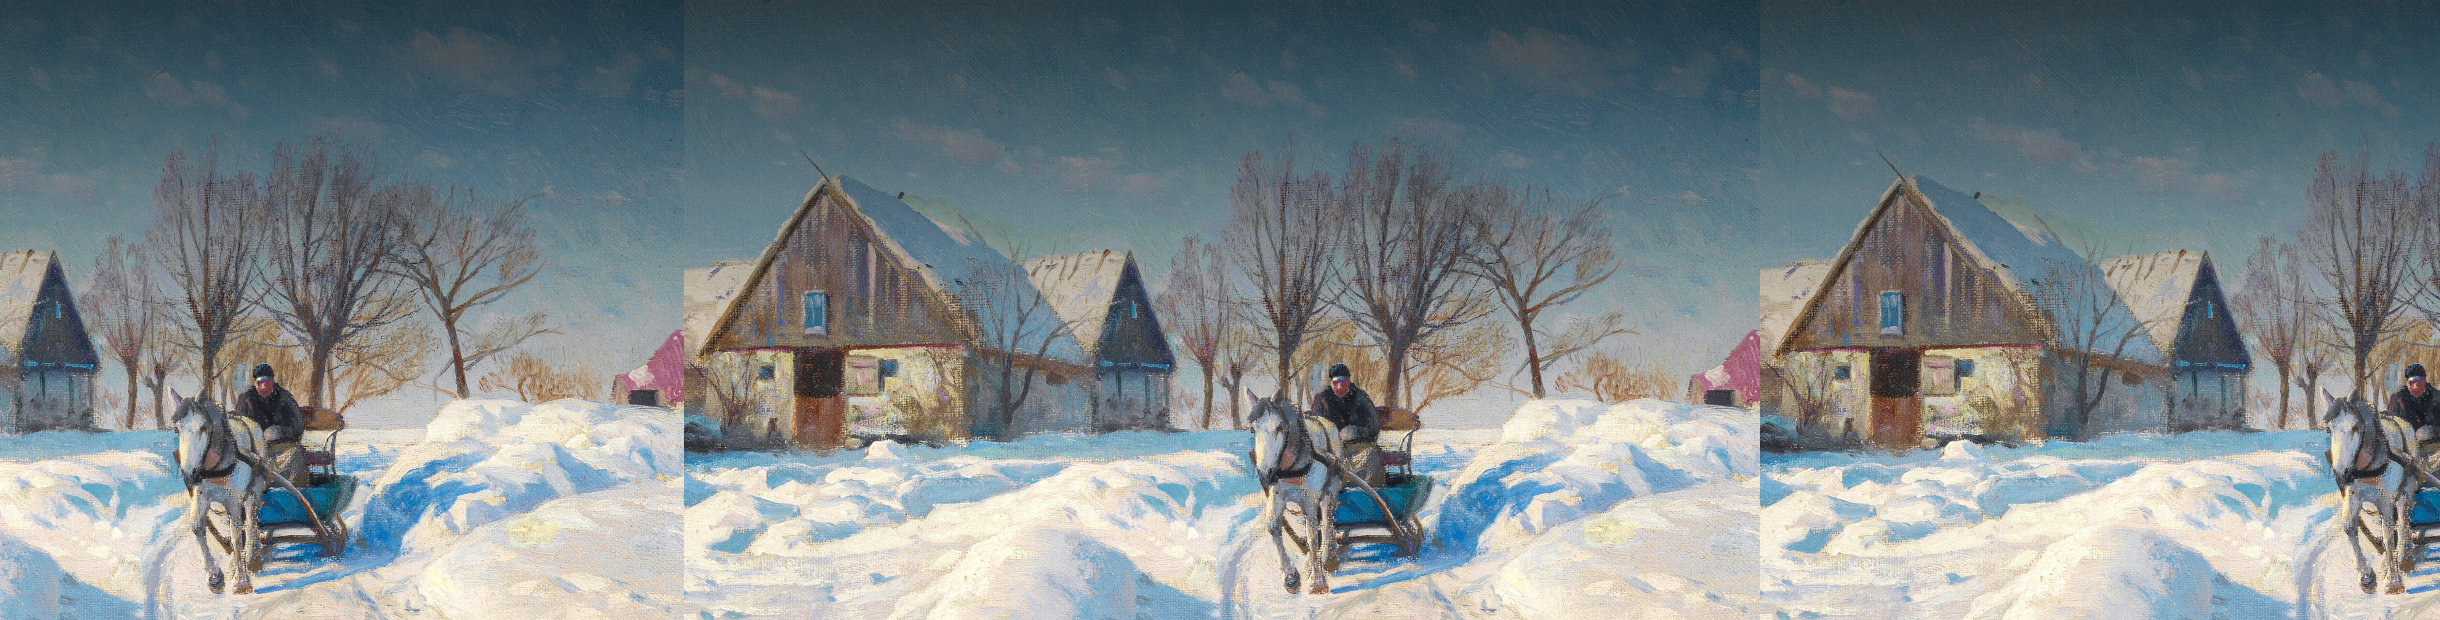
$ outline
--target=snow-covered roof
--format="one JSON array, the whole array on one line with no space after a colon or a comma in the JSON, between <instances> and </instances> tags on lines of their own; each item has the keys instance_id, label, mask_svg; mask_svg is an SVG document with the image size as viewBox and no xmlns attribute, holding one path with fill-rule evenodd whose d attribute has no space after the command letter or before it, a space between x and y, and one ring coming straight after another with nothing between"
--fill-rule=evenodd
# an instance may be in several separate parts
<instances>
[{"instance_id":1,"label":"snow-covered roof","mask_svg":"<svg viewBox=\"0 0 2440 620\"><path fill-rule=\"evenodd\" d=\"M996 284L998 274L1006 274L1006 281L1031 288L1031 282L1013 262L972 233L923 216L893 194L869 186L844 175L817 185L780 229L774 241L753 264L731 296L739 295L783 256L789 238L810 213L825 191L837 191L852 212L864 219L878 235L877 245L889 252L893 259L915 271L928 287L944 294L950 304L964 310L973 307L959 295L970 286ZM1063 334L1051 341L1043 356L1082 365L1087 360L1074 339ZM717 308L704 332L707 337L723 328L737 313L732 301ZM1021 303L980 304L999 315L995 318L1013 324L1024 310ZM701 353L709 342L690 338L692 345ZM977 317L987 321L996 317Z\"/></svg>"},{"instance_id":2,"label":"snow-covered roof","mask_svg":"<svg viewBox=\"0 0 2440 620\"><path fill-rule=\"evenodd\" d=\"M1763 269L1760 274L1760 342L1780 343L1805 304L1803 302L1816 292L1829 271L1829 263L1818 259L1803 259L1783 266Z\"/></svg>"},{"instance_id":3,"label":"snow-covered roof","mask_svg":"<svg viewBox=\"0 0 2440 620\"><path fill-rule=\"evenodd\" d=\"M752 271L752 265L742 260L724 260L709 267L685 270L683 288L684 338L690 352L701 351L721 318L729 313L734 301L745 286Z\"/></svg>"},{"instance_id":4,"label":"snow-covered roof","mask_svg":"<svg viewBox=\"0 0 2440 620\"><path fill-rule=\"evenodd\" d=\"M1906 186L1922 198L1935 215L1947 223L1961 246L2001 277L2002 283L2028 299L2040 299L2044 282L2060 274L2060 270L2083 271L2064 293L2064 302L2085 308L2096 302L2123 307L2097 268L2049 234L2003 217L1979 201L1918 174ZM2097 333L2112 334L2141 329L2138 318L2130 312L2107 312ZM2126 351L2119 355L2133 361L2156 364L2162 361L2159 350ZM2110 300L2094 300L2093 296L2106 297Z\"/></svg>"},{"instance_id":5,"label":"snow-covered roof","mask_svg":"<svg viewBox=\"0 0 2440 620\"><path fill-rule=\"evenodd\" d=\"M2152 340L2163 352L2174 349L2177 331L2195 283L2207 258L2203 252L2180 249L2146 255L2131 255L2108 260L2101 266L2110 285L2137 318L2143 321Z\"/></svg>"},{"instance_id":6,"label":"snow-covered roof","mask_svg":"<svg viewBox=\"0 0 2440 620\"><path fill-rule=\"evenodd\" d=\"M1120 282L1131 256L1127 253L1111 250L1097 250L1077 254L1040 257L1027 262L1025 267L1033 284L1042 291L1046 301L1067 324L1087 355L1095 355Z\"/></svg>"},{"instance_id":7,"label":"snow-covered roof","mask_svg":"<svg viewBox=\"0 0 2440 620\"><path fill-rule=\"evenodd\" d=\"M12 357L19 352L28 333L28 322L39 297L44 280L57 255L51 251L19 250L0 254L0 349Z\"/></svg>"}]
</instances>

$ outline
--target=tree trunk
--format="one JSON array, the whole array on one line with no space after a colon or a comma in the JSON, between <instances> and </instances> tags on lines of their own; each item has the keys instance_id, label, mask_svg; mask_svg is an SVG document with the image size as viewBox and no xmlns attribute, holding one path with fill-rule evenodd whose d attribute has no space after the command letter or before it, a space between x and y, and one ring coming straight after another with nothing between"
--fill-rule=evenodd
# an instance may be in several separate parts
<instances>
[{"instance_id":1,"label":"tree trunk","mask_svg":"<svg viewBox=\"0 0 2440 620\"><path fill-rule=\"evenodd\" d=\"M1532 320L1528 318L1519 317L1520 330L1528 358L1526 363L1529 371L1533 397L1537 399L1542 399L1546 396L1539 352L1534 332L1531 326Z\"/></svg>"},{"instance_id":2,"label":"tree trunk","mask_svg":"<svg viewBox=\"0 0 2440 620\"><path fill-rule=\"evenodd\" d=\"M1214 373L1208 362L1200 365L1201 369L1202 384L1205 394L1202 405L1201 430L1212 430L1213 390Z\"/></svg>"},{"instance_id":3,"label":"tree trunk","mask_svg":"<svg viewBox=\"0 0 2440 620\"><path fill-rule=\"evenodd\" d=\"M1387 348L1387 364L1384 406L1394 408L1400 407L1403 401L1401 388L1404 383L1403 376L1409 345L1393 341Z\"/></svg>"},{"instance_id":4,"label":"tree trunk","mask_svg":"<svg viewBox=\"0 0 2440 620\"><path fill-rule=\"evenodd\" d=\"M310 407L321 407L326 402L324 396L328 387L328 371L334 343L316 344L312 353L309 375L310 391L306 405Z\"/></svg>"},{"instance_id":5,"label":"tree trunk","mask_svg":"<svg viewBox=\"0 0 2440 620\"><path fill-rule=\"evenodd\" d=\"M127 375L128 388L127 393L127 408L126 421L121 430L133 430L136 423L138 404L137 400L139 376L137 371L139 364L132 361L123 364Z\"/></svg>"},{"instance_id":6,"label":"tree trunk","mask_svg":"<svg viewBox=\"0 0 2440 620\"><path fill-rule=\"evenodd\" d=\"M1244 420L1242 415L1241 390L1243 372L1239 371L1232 371L1227 385L1230 397L1229 413L1232 423L1232 427L1236 430L1245 430Z\"/></svg>"},{"instance_id":7,"label":"tree trunk","mask_svg":"<svg viewBox=\"0 0 2440 620\"><path fill-rule=\"evenodd\" d=\"M2289 419L2290 407L2289 369L2287 363L2275 364L2279 389L2279 409L2278 428L2286 430L2293 428Z\"/></svg>"},{"instance_id":8,"label":"tree trunk","mask_svg":"<svg viewBox=\"0 0 2440 620\"><path fill-rule=\"evenodd\" d=\"M448 338L451 356L451 365L456 382L458 398L463 399L470 398L465 365L459 335L454 319L444 313L441 318L444 330Z\"/></svg>"},{"instance_id":9,"label":"tree trunk","mask_svg":"<svg viewBox=\"0 0 2440 620\"><path fill-rule=\"evenodd\" d=\"M156 428L167 428L166 414L164 410L164 404L163 395L166 373L156 371L150 385L153 396L153 410Z\"/></svg>"}]
</instances>

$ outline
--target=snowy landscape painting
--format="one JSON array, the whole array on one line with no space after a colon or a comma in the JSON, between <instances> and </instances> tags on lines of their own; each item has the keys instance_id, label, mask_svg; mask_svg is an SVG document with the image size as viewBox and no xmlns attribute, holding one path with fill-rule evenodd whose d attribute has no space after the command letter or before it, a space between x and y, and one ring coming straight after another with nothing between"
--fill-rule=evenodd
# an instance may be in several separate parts
<instances>
[{"instance_id":1,"label":"snowy landscape painting","mask_svg":"<svg viewBox=\"0 0 2440 620\"><path fill-rule=\"evenodd\" d=\"M1737 242L1754 214L1755 17L1750 8L1544 2L1504 6L1058 2L1050 5L698 2L687 5L686 260L680 352L687 452L683 547L686 614L707 618L1751 617L1761 613L1753 568L1759 464L1755 381L1751 260ZM1306 409L1332 425L1280 421Z\"/></svg>"},{"instance_id":2,"label":"snowy landscape painting","mask_svg":"<svg viewBox=\"0 0 2440 620\"><path fill-rule=\"evenodd\" d=\"M0 28L0 268L0 330L7 366L0 382L0 618L448 617L670 617L678 612L682 418L667 409L604 404L611 373L645 362L678 320L678 279L636 267L675 259L652 241L677 207L682 75L679 7L489 6L130 2L13 7Z\"/></svg>"},{"instance_id":3,"label":"snowy landscape painting","mask_svg":"<svg viewBox=\"0 0 2440 620\"><path fill-rule=\"evenodd\" d=\"M2440 128L2409 104L2433 95L2418 61L2433 55L2428 4L1986 5L1766 2L1763 13L1761 261L1762 379L1761 600L1781 618L2359 618L2432 616L2440 601L2429 545L2440 525L2427 462L2434 449L2424 365L2434 362L2440 196Z\"/></svg>"}]
</instances>

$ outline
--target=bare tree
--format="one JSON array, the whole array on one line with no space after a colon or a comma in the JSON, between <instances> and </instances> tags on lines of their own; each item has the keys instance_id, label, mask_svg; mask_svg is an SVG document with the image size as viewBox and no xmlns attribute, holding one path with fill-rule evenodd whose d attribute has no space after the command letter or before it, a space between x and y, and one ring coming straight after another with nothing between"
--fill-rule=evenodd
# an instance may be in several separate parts
<instances>
[{"instance_id":1,"label":"bare tree","mask_svg":"<svg viewBox=\"0 0 2440 620\"><path fill-rule=\"evenodd\" d=\"M2361 396L2373 370L2368 363L2374 349L2397 333L2397 318L2407 309L2408 281L2415 253L2428 234L2409 194L2404 176L2393 172L2377 179L2370 172L2369 154L2359 153L2351 165L2339 163L2335 150L2320 157L2306 195L2309 221L2301 236L2306 258L2328 285L2327 317L2337 329L2342 349L2352 354L2352 392Z\"/></svg>"},{"instance_id":2,"label":"bare tree","mask_svg":"<svg viewBox=\"0 0 2440 620\"><path fill-rule=\"evenodd\" d=\"M1157 301L1169 332L1200 368L1204 396L1202 406L1201 428L1211 429L1215 367L1232 314L1227 305L1234 292L1222 269L1225 263L1218 247L1202 244L1198 237L1189 236L1184 239L1181 250L1173 257L1168 283Z\"/></svg>"},{"instance_id":3,"label":"bare tree","mask_svg":"<svg viewBox=\"0 0 2440 620\"><path fill-rule=\"evenodd\" d=\"M1547 194L1528 191L1523 196L1501 191L1485 197L1486 215L1477 226L1477 249L1467 268L1485 281L1516 325L1526 350L1523 369L1530 374L1531 396L1545 398L1545 369L1610 337L1633 332L1623 328L1624 314L1615 312L1580 319L1554 334L1540 324L1545 312L1574 301L1615 274L1620 264L1611 246L1611 232L1597 209L1607 196L1562 209Z\"/></svg>"},{"instance_id":4,"label":"bare tree","mask_svg":"<svg viewBox=\"0 0 2440 620\"><path fill-rule=\"evenodd\" d=\"M121 236L108 237L106 248L96 261L93 284L85 301L79 305L87 311L93 326L102 336L105 353L122 367L127 377L126 415L122 428L135 429L138 407L137 391L142 379L141 366L147 351L159 345L152 337L159 330L157 305L160 295L153 276L151 263L141 244L129 244Z\"/></svg>"},{"instance_id":5,"label":"bare tree","mask_svg":"<svg viewBox=\"0 0 2440 620\"><path fill-rule=\"evenodd\" d=\"M213 399L218 381L220 353L232 333L247 331L250 311L261 286L257 259L262 243L258 230L264 211L264 193L253 176L242 171L225 177L217 169L216 154L207 151L200 166L190 164L182 150L167 157L160 182L155 189L155 220L148 235L155 255L173 286L178 345L196 353L203 379L199 396Z\"/></svg>"},{"instance_id":6,"label":"bare tree","mask_svg":"<svg viewBox=\"0 0 2440 620\"><path fill-rule=\"evenodd\" d=\"M432 334L421 326L398 318L378 322L333 351L330 406L343 413L363 401L391 394L415 382L424 372L423 365L437 347ZM401 305L394 311L400 315L412 314L414 307Z\"/></svg>"},{"instance_id":7,"label":"bare tree","mask_svg":"<svg viewBox=\"0 0 2440 620\"><path fill-rule=\"evenodd\" d=\"M155 428L168 428L164 398L168 376L185 368L186 359L179 348L169 344L173 339L172 327L156 322L154 333L148 337L149 344L144 351L144 385L152 394Z\"/></svg>"},{"instance_id":8,"label":"bare tree","mask_svg":"<svg viewBox=\"0 0 2440 620\"><path fill-rule=\"evenodd\" d=\"M1054 343L1070 334L1070 326L1058 317L1043 294L1033 285L1027 274L1012 263L976 264L969 275L951 284L957 299L970 314L982 357L993 362L998 381L986 385L991 392L992 416L1001 427L1003 437L1012 435L1016 425L1015 412L1026 403ZM1019 256L1022 249L1011 244L1007 256Z\"/></svg>"},{"instance_id":9,"label":"bare tree","mask_svg":"<svg viewBox=\"0 0 2440 620\"><path fill-rule=\"evenodd\" d=\"M1401 387L1406 391L1400 397L1411 411L1420 414L1437 401L1470 393L1498 377L1506 351L1511 350L1512 341L1501 324L1489 322L1472 322L1461 327L1440 331L1419 343L1412 353L1414 365L1409 380Z\"/></svg>"},{"instance_id":10,"label":"bare tree","mask_svg":"<svg viewBox=\"0 0 2440 620\"><path fill-rule=\"evenodd\" d=\"M317 138L300 152L284 144L276 148L269 190L272 212L266 227L271 299L265 304L272 319L290 332L306 350L308 406L321 406L335 397L329 377L335 353L368 330L405 317L415 298L394 293L404 285L397 268L404 201L414 193L403 187L375 188L375 167L364 154L344 145L333 149Z\"/></svg>"},{"instance_id":11,"label":"bare tree","mask_svg":"<svg viewBox=\"0 0 2440 620\"><path fill-rule=\"evenodd\" d=\"M566 367L555 366L529 352L521 352L514 355L507 366L495 369L481 379L481 388L487 391L504 390L516 394L519 400L537 403L569 398L584 398L594 390L594 374L582 365Z\"/></svg>"},{"instance_id":12,"label":"bare tree","mask_svg":"<svg viewBox=\"0 0 2440 620\"><path fill-rule=\"evenodd\" d=\"M1266 163L1258 150L1242 158L1238 177L1230 192L1233 225L1225 237L1234 261L1251 285L1249 316L1264 349L1273 355L1278 379L1276 397L1286 397L1299 375L1295 363L1298 351L1324 314L1337 273L1338 252L1332 247L1333 227L1344 220L1345 205L1325 173L1315 172L1301 179L1296 174L1292 148L1272 163Z\"/></svg>"},{"instance_id":13,"label":"bare tree","mask_svg":"<svg viewBox=\"0 0 2440 620\"><path fill-rule=\"evenodd\" d=\"M2093 429L2091 415L2103 403L2117 374L2128 372L2128 353L2132 347L2153 347L2140 320L2131 313L2091 262L2097 248L2087 245L2076 259L2041 266L2043 274L2031 294L2036 308L2046 316L2049 335L2047 344L2057 361L2051 368L2052 380L2067 391L2066 414L2075 421L2078 437L2089 437Z\"/></svg>"},{"instance_id":14,"label":"bare tree","mask_svg":"<svg viewBox=\"0 0 2440 620\"><path fill-rule=\"evenodd\" d=\"M2256 347L2274 365L2279 391L2277 424L2279 428L2293 428L2289 421L2290 383L2300 342L2311 314L2301 257L2293 246L2266 236L2260 239L2257 251L2248 259L2244 280L2245 288L2232 303L2254 337Z\"/></svg>"},{"instance_id":15,"label":"bare tree","mask_svg":"<svg viewBox=\"0 0 2440 620\"><path fill-rule=\"evenodd\" d=\"M1253 366L1259 352L1258 337L1254 332L1254 326L1235 318L1241 310L1233 304L1223 312L1228 316L1229 329L1223 330L1223 341L1219 361L1223 374L1219 381L1229 396L1229 409L1232 429L1245 430L1241 398L1246 392L1244 377Z\"/></svg>"},{"instance_id":16,"label":"bare tree","mask_svg":"<svg viewBox=\"0 0 2440 620\"><path fill-rule=\"evenodd\" d=\"M1344 230L1348 282L1346 298L1338 304L1382 349L1386 367L1382 405L1397 407L1404 403L1402 387L1417 368L1411 355L1414 347L1441 332L1487 315L1494 303L1490 297L1473 294L1479 279L1468 276L1467 261L1473 255L1484 202L1503 193L1484 187L1451 188L1441 154L1390 138L1376 152L1362 145L1351 147L1344 194L1356 212Z\"/></svg>"},{"instance_id":17,"label":"bare tree","mask_svg":"<svg viewBox=\"0 0 2440 620\"><path fill-rule=\"evenodd\" d=\"M405 279L439 323L450 353L449 371L454 375L458 398L471 396L467 369L534 336L555 331L544 328L547 312L538 311L524 316L498 321L468 341L469 316L474 310L496 302L537 276L542 264L533 230L522 212L523 199L502 203L452 191L440 197L429 187L417 186L404 189L400 260L391 273Z\"/></svg>"},{"instance_id":18,"label":"bare tree","mask_svg":"<svg viewBox=\"0 0 2440 620\"><path fill-rule=\"evenodd\" d=\"M1557 377L1557 390L1580 390L1605 403L1617 403L1643 398L1667 398L1679 389L1676 379L1657 363L1648 362L1638 365L1611 356L1604 352L1595 352L1574 369Z\"/></svg>"}]
</instances>

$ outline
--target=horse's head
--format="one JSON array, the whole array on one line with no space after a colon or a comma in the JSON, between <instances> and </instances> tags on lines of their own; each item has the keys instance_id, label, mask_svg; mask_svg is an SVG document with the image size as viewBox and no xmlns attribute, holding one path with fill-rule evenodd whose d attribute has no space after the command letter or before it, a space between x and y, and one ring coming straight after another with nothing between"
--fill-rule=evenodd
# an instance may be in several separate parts
<instances>
[{"instance_id":1,"label":"horse's head","mask_svg":"<svg viewBox=\"0 0 2440 620\"><path fill-rule=\"evenodd\" d=\"M2385 458L2385 440L2377 411L2360 399L2352 396L2342 399L2324 392L2328 406L2324 419L2330 442L2328 456L2333 473L2337 475L2342 486L2349 480L2377 470Z\"/></svg>"},{"instance_id":2,"label":"horse's head","mask_svg":"<svg viewBox=\"0 0 2440 620\"><path fill-rule=\"evenodd\" d=\"M1286 452L1294 447L1292 436L1300 419L1294 406L1285 399L1260 397L1248 389L1248 395L1254 406L1248 419L1254 442L1254 457L1256 469L1262 472L1273 472L1288 466L1292 456Z\"/></svg>"}]
</instances>

